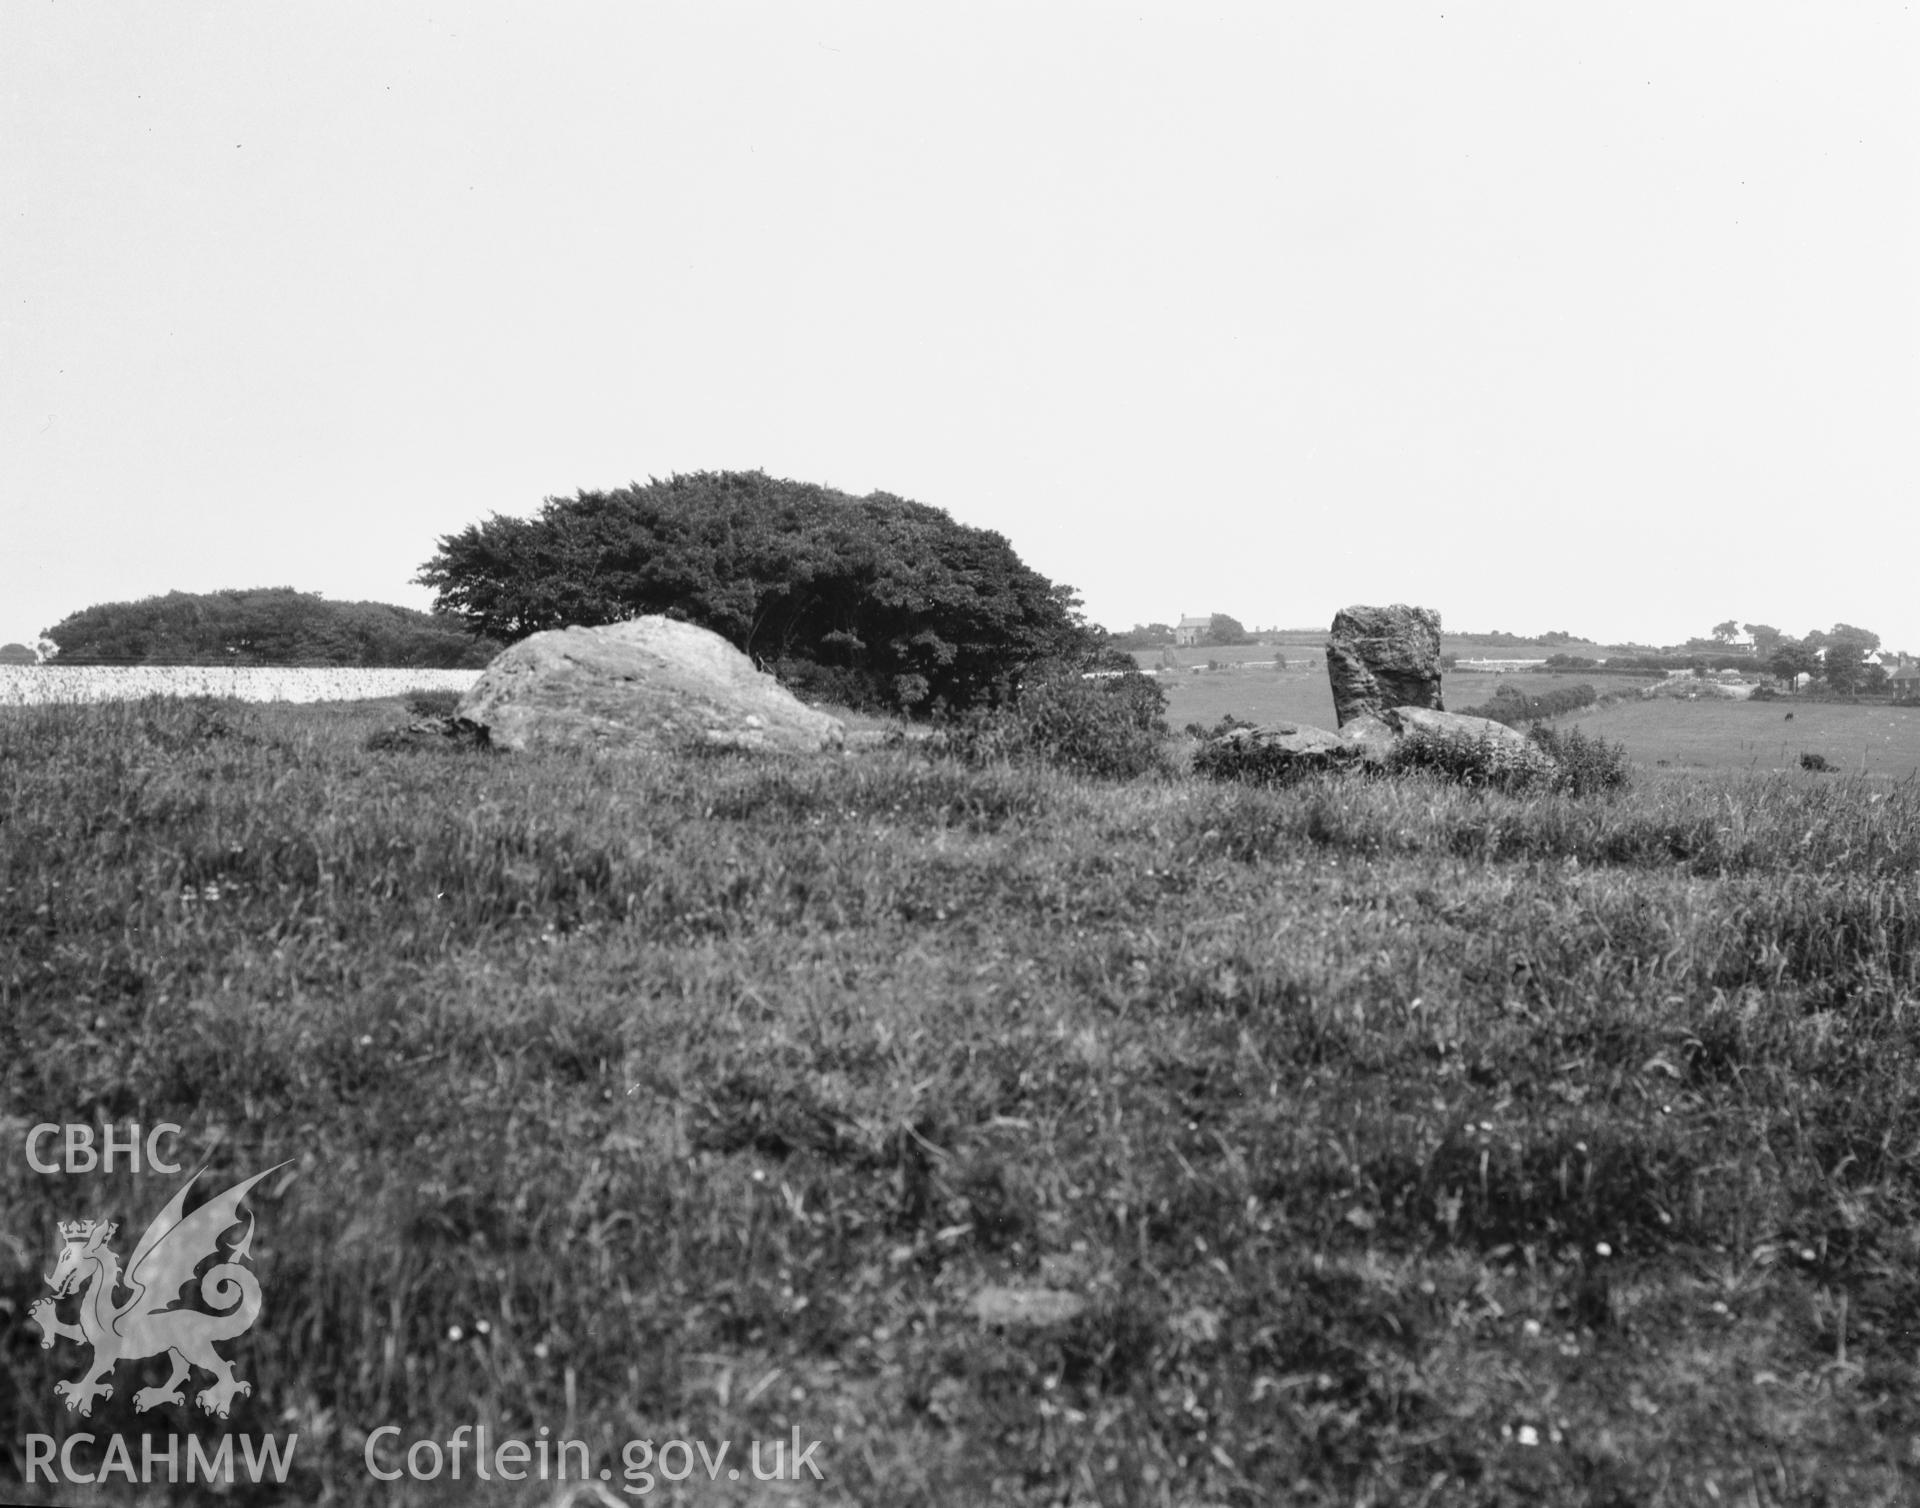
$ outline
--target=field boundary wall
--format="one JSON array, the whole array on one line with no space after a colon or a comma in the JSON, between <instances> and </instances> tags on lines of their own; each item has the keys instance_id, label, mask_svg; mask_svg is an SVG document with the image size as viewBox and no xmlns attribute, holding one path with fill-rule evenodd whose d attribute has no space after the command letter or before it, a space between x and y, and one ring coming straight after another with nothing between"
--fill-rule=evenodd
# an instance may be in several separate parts
<instances>
[{"instance_id":1,"label":"field boundary wall","mask_svg":"<svg viewBox=\"0 0 1920 1508\"><path fill-rule=\"evenodd\" d=\"M152 696L236 698L243 701L303 703L387 698L418 689L466 691L482 672L470 669L111 666L68 667L40 666L0 666L0 706L126 700Z\"/></svg>"}]
</instances>

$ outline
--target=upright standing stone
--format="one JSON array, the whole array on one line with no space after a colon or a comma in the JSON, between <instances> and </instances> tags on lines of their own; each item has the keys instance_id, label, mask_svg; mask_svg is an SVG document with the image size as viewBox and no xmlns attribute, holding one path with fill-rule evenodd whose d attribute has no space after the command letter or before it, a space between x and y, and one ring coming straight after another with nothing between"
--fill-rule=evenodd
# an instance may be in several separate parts
<instances>
[{"instance_id":1,"label":"upright standing stone","mask_svg":"<svg viewBox=\"0 0 1920 1508\"><path fill-rule=\"evenodd\" d=\"M1441 696L1440 615L1434 610L1397 604L1390 606L1350 606L1335 614L1327 647L1327 662L1337 721L1341 726L1362 715L1380 716L1398 706L1444 710Z\"/></svg>"}]
</instances>

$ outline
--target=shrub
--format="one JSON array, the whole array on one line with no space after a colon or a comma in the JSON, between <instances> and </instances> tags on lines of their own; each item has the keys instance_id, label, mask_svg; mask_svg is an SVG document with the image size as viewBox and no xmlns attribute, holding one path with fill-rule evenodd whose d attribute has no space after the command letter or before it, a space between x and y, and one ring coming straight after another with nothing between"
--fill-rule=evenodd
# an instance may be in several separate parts
<instances>
[{"instance_id":1,"label":"shrub","mask_svg":"<svg viewBox=\"0 0 1920 1508\"><path fill-rule=\"evenodd\" d=\"M1208 727L1196 721L1185 725L1184 732L1193 737L1205 741L1219 738L1240 728L1252 728L1256 725L1229 712L1224 714L1214 725Z\"/></svg>"},{"instance_id":2,"label":"shrub","mask_svg":"<svg viewBox=\"0 0 1920 1508\"><path fill-rule=\"evenodd\" d=\"M1558 733L1543 724L1536 723L1528 732L1529 740L1557 763L1558 769L1556 782L1559 788L1577 796L1624 790L1631 782L1631 762L1623 745L1610 745L1603 739L1586 735L1577 727Z\"/></svg>"},{"instance_id":3,"label":"shrub","mask_svg":"<svg viewBox=\"0 0 1920 1508\"><path fill-rule=\"evenodd\" d=\"M848 667L819 664L806 659L780 658L769 666L783 686L803 702L812 706L837 706L864 712L896 712L903 708L883 693L881 686L869 672Z\"/></svg>"},{"instance_id":4,"label":"shrub","mask_svg":"<svg viewBox=\"0 0 1920 1508\"><path fill-rule=\"evenodd\" d=\"M447 718L452 716L461 698L461 693L450 689L416 688L406 696L406 709L415 718Z\"/></svg>"},{"instance_id":5,"label":"shrub","mask_svg":"<svg viewBox=\"0 0 1920 1508\"><path fill-rule=\"evenodd\" d=\"M1164 691L1146 676L1131 674L1096 682L1065 674L1027 684L1011 703L991 710L976 709L943 726L928 743L929 749L979 766L1003 761L1042 764L1084 776L1121 779L1168 770Z\"/></svg>"},{"instance_id":6,"label":"shrub","mask_svg":"<svg viewBox=\"0 0 1920 1508\"><path fill-rule=\"evenodd\" d=\"M1194 774L1221 781L1236 781L1259 786L1291 785L1319 772L1349 768L1358 762L1354 754L1336 749L1300 751L1258 737L1236 737L1227 736L1251 725L1234 723L1226 718L1194 754L1191 767ZM1198 724L1189 726L1189 731L1197 730Z\"/></svg>"},{"instance_id":7,"label":"shrub","mask_svg":"<svg viewBox=\"0 0 1920 1508\"><path fill-rule=\"evenodd\" d=\"M1398 739L1387 756L1386 767L1393 774L1423 772L1463 784L1488 787L1511 792L1552 784L1557 770L1545 752L1533 747L1519 747L1485 733L1478 737L1464 737L1414 729Z\"/></svg>"}]
</instances>

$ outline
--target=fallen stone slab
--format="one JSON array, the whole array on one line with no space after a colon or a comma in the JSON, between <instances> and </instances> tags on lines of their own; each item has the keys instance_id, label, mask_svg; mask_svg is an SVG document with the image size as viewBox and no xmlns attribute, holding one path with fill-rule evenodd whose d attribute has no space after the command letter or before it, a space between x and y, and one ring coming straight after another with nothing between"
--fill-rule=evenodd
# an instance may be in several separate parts
<instances>
[{"instance_id":1,"label":"fallen stone slab","mask_svg":"<svg viewBox=\"0 0 1920 1508\"><path fill-rule=\"evenodd\" d=\"M1518 730L1494 720L1414 706L1402 706L1389 709L1383 719L1399 732L1402 749L1408 739L1420 736L1437 743L1470 746L1485 751L1489 774L1497 776L1545 776L1558 769L1557 761Z\"/></svg>"},{"instance_id":2,"label":"fallen stone slab","mask_svg":"<svg viewBox=\"0 0 1920 1508\"><path fill-rule=\"evenodd\" d=\"M1279 724L1268 726L1236 728L1205 742L1193 757L1194 772L1220 779L1239 779L1259 783L1286 784L1316 772L1346 768L1379 758L1373 746L1362 740L1348 739L1340 733L1308 725Z\"/></svg>"}]
</instances>

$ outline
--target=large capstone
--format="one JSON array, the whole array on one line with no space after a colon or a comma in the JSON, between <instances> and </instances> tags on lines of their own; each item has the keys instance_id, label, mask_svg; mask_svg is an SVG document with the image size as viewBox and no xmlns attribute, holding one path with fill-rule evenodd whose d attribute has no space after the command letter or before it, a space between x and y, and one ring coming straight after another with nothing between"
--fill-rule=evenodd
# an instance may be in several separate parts
<instances>
[{"instance_id":1,"label":"large capstone","mask_svg":"<svg viewBox=\"0 0 1920 1508\"><path fill-rule=\"evenodd\" d=\"M1551 776L1558 762L1520 731L1491 719L1413 706L1390 708L1385 720L1399 732L1398 754L1404 758L1410 740L1424 741L1428 746L1447 745L1472 753L1467 763L1480 779L1519 782ZM1443 766L1454 762L1442 759Z\"/></svg>"},{"instance_id":2,"label":"large capstone","mask_svg":"<svg viewBox=\"0 0 1920 1508\"><path fill-rule=\"evenodd\" d=\"M1317 727L1281 723L1263 726L1241 726L1207 740L1193 756L1194 772L1223 780L1239 780L1257 784L1288 784L1314 773L1383 764L1395 736L1385 724L1352 737Z\"/></svg>"},{"instance_id":3,"label":"large capstone","mask_svg":"<svg viewBox=\"0 0 1920 1508\"><path fill-rule=\"evenodd\" d=\"M541 632L517 643L496 657L456 707L454 722L481 728L490 746L517 751L550 747L597 746L680 750L695 745L811 752L844 746L846 732L840 720L806 706L723 638L702 627L660 616L647 616L612 625Z\"/></svg>"},{"instance_id":4,"label":"large capstone","mask_svg":"<svg viewBox=\"0 0 1920 1508\"><path fill-rule=\"evenodd\" d=\"M1408 706L1441 710L1440 615L1432 610L1399 604L1388 606L1350 606L1335 614L1327 647L1327 663L1337 723L1342 727L1359 716L1381 717L1392 708Z\"/></svg>"}]
</instances>

